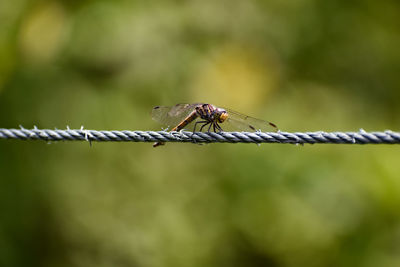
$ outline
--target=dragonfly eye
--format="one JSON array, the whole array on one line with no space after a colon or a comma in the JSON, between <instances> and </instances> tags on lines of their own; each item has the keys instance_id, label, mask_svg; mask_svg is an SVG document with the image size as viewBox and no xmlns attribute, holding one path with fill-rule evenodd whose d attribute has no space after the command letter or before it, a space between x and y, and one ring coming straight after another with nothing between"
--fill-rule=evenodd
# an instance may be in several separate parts
<instances>
[{"instance_id":1,"label":"dragonfly eye","mask_svg":"<svg viewBox=\"0 0 400 267\"><path fill-rule=\"evenodd\" d=\"M218 122L221 123L223 123L228 117L228 113L226 111L222 111L218 118Z\"/></svg>"}]
</instances>

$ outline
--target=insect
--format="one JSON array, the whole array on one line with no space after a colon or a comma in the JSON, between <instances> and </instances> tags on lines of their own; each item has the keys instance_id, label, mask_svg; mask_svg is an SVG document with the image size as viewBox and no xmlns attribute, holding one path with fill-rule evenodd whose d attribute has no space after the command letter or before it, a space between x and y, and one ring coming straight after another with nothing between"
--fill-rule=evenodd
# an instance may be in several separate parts
<instances>
[{"instance_id":1,"label":"insect","mask_svg":"<svg viewBox=\"0 0 400 267\"><path fill-rule=\"evenodd\" d=\"M196 103L192 104L178 104L172 107L164 106L157 106L152 109L152 118L159 123L169 126L175 125L170 131L180 131L190 124L193 128L193 132L195 132L198 125L201 132L206 126L209 133L211 129L215 132L221 132L223 129L220 124L223 124L224 129L233 131L237 130L244 131L277 131L277 126L273 123L251 117L226 108L220 108L211 104L201 103ZM162 142L155 142L152 147L156 147L165 144Z\"/></svg>"}]
</instances>

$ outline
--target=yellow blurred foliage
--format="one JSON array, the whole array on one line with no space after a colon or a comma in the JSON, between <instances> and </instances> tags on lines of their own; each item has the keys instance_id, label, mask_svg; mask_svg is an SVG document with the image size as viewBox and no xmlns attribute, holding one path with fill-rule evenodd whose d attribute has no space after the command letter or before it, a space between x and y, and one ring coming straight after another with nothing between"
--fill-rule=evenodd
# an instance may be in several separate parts
<instances>
[{"instance_id":1,"label":"yellow blurred foliage","mask_svg":"<svg viewBox=\"0 0 400 267\"><path fill-rule=\"evenodd\" d=\"M21 53L26 60L37 63L44 63L52 60L57 55L62 45L66 31L67 21L65 12L62 6L56 2L44 4L32 10L30 14L24 20L21 27L19 37L19 42Z\"/></svg>"},{"instance_id":2,"label":"yellow blurred foliage","mask_svg":"<svg viewBox=\"0 0 400 267\"><path fill-rule=\"evenodd\" d=\"M212 52L204 61L200 66L198 71L192 82L191 87L193 91L193 101L207 102L236 109L245 111L254 109L265 104L271 92L277 89L279 81L280 69L277 60L263 51L258 51L252 47L248 47L236 44L232 44L220 47Z\"/></svg>"}]
</instances>

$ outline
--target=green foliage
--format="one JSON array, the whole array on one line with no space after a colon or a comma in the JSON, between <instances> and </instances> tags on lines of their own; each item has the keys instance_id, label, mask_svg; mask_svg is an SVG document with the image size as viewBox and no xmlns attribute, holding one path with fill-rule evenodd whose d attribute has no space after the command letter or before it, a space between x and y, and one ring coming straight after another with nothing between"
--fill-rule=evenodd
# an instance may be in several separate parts
<instances>
[{"instance_id":1,"label":"green foliage","mask_svg":"<svg viewBox=\"0 0 400 267\"><path fill-rule=\"evenodd\" d=\"M343 131L399 129L400 46L399 1L273 1L54 1L4 0L0 5L0 127L66 128L108 129L157 130L161 127L150 119L152 106L191 102L206 102L231 108L249 115L272 121L285 131ZM67 143L4 141L0 142L0 204L2 215L0 222L0 266L317 266L398 266L400 262L400 181L399 152L397 146L295 145L243 145L215 144L209 145L171 144L155 149L149 144L131 143Z\"/></svg>"}]
</instances>

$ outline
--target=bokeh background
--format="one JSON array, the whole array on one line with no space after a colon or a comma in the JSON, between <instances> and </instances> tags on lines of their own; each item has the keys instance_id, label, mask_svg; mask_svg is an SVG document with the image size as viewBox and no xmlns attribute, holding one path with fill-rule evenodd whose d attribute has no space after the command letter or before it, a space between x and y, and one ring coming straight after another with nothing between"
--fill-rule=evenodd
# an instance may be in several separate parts
<instances>
[{"instance_id":1,"label":"bokeh background","mask_svg":"<svg viewBox=\"0 0 400 267\"><path fill-rule=\"evenodd\" d=\"M249 115L272 121L283 131L344 131L400 129L400 2L396 0L370 0L338 1L301 0L194 1L2 0L0 4L0 127L77 128L104 130L160 130L161 126L151 120L150 111L154 105L173 105L177 103L206 102L228 107ZM155 149L148 143L94 143L91 148L87 142L43 142L0 140L0 266L175 266L400 266L400 152L398 146L312 145L278 145L213 144L209 145L171 144Z\"/></svg>"}]
</instances>

